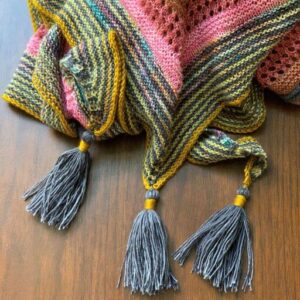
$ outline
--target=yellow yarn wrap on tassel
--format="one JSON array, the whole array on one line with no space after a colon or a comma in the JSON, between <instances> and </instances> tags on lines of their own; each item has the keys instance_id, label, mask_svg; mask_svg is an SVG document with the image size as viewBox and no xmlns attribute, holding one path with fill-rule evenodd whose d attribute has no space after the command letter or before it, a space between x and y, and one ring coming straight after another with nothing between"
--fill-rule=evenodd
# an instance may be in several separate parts
<instances>
[{"instance_id":1,"label":"yellow yarn wrap on tassel","mask_svg":"<svg viewBox=\"0 0 300 300\"><path fill-rule=\"evenodd\" d=\"M80 143L78 147L81 152L87 152L89 150L90 146L90 144L83 140L80 140Z\"/></svg>"},{"instance_id":2,"label":"yellow yarn wrap on tassel","mask_svg":"<svg viewBox=\"0 0 300 300\"><path fill-rule=\"evenodd\" d=\"M233 205L234 204L235 206L244 207L245 204L247 200L245 196L243 195L236 195Z\"/></svg>"},{"instance_id":3,"label":"yellow yarn wrap on tassel","mask_svg":"<svg viewBox=\"0 0 300 300\"><path fill-rule=\"evenodd\" d=\"M148 198L150 199L146 199L144 202L144 209L148 210L155 209L157 200L153 198Z\"/></svg>"}]
</instances>

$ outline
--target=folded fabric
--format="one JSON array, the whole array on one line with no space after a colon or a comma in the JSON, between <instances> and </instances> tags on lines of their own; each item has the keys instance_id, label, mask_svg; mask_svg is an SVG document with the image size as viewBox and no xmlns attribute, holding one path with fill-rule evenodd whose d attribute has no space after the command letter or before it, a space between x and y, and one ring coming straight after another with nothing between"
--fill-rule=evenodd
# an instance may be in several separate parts
<instances>
[{"instance_id":1,"label":"folded fabric","mask_svg":"<svg viewBox=\"0 0 300 300\"><path fill-rule=\"evenodd\" d=\"M288 102L297 103L300 99L300 81L298 69L300 58L300 4L298 0L233 0L201 1L145 0L28 0L29 7L35 32L28 45L11 82L3 95L4 100L18 107L52 128L72 137L79 137L79 148L64 152L47 175L24 194L25 199L30 201L27 210L49 224L61 229L67 228L75 217L85 197L90 165L89 148L93 142L112 138L120 134L136 135L146 131L146 148L143 166L143 182L146 189L144 208L135 218L128 241L123 270L124 286L135 292L152 295L164 289L178 289L178 283L169 266L166 228L155 210L159 197L159 191L185 161L203 165L230 159L247 159L242 184L233 203L215 214L177 249L173 257L182 265L192 249L197 248L193 271L209 280L221 291L238 291L239 287L251 288L253 273L253 257L250 232L244 206L250 194L249 187L267 168L267 155L257 141L250 137L243 137L235 140L224 133L251 133L263 124L266 114L263 88L268 88ZM247 252L248 266L243 283L240 285L243 250Z\"/></svg>"}]
</instances>

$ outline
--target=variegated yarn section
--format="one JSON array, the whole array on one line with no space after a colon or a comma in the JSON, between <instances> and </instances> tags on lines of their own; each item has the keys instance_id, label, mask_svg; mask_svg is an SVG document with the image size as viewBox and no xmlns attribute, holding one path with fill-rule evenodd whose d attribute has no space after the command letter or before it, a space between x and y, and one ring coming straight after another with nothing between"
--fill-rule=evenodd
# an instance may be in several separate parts
<instances>
[{"instance_id":1,"label":"variegated yarn section","mask_svg":"<svg viewBox=\"0 0 300 300\"><path fill-rule=\"evenodd\" d=\"M250 172L252 181L258 178L264 171L267 167L267 154L258 142L253 137L244 137L234 140L220 130L209 128L203 133L189 154L188 160L193 163L201 165L207 165L223 161L237 159L244 159L254 157L254 163Z\"/></svg>"}]
</instances>

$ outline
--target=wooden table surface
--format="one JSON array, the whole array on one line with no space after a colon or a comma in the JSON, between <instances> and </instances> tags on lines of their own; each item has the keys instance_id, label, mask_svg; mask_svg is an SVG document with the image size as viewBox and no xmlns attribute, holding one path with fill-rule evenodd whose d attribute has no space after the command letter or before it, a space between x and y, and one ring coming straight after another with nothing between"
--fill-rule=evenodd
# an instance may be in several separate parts
<instances>
[{"instance_id":1,"label":"wooden table surface","mask_svg":"<svg viewBox=\"0 0 300 300\"><path fill-rule=\"evenodd\" d=\"M129 294L128 289L115 289L132 221L143 205L144 191L140 176L144 149L144 137L122 137L96 145L92 150L93 162L87 198L76 219L68 231L60 232L46 226L25 212L25 204L20 197L24 190L45 174L62 152L76 145L76 141L64 137L1 101L0 106L0 249L0 300L21 300L137 299L148 298ZM269 155L269 169L253 187L251 201L246 209L253 229L255 262L254 291L250 293L228 294L222 295L203 280L191 273L192 259L182 268L172 263L174 271L180 282L181 290L177 293L167 292L153 298L158 300L183 299L216 299L295 300L300 299L300 238L299 229L300 221L299 192L298 185L300 181L300 107L285 104L273 95L267 95L267 120L264 126L255 134ZM163 190L159 211L168 229L171 250L173 250L211 214L230 202L241 179L243 163L234 161L207 167L198 167L186 163ZM25 1L12 0L0 2L0 87L1 93L12 76L32 31Z\"/></svg>"}]
</instances>

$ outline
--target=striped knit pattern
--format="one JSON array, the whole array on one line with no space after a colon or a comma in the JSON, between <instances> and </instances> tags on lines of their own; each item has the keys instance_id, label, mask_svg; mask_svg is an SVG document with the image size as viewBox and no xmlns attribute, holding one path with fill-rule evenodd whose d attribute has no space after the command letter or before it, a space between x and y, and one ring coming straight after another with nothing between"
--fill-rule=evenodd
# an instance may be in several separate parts
<instances>
[{"instance_id":1,"label":"striped knit pattern","mask_svg":"<svg viewBox=\"0 0 300 300\"><path fill-rule=\"evenodd\" d=\"M157 188L161 187L175 172L182 163L202 132L214 119L226 104L241 102L250 96L252 87L252 79L258 66L283 35L289 29L299 20L300 14L299 1L289 1L285 4L277 7L251 20L235 31L231 32L202 51L197 55L190 65L186 67L184 76L185 80L180 96L180 102L175 117L171 140L163 163L155 171L146 167L151 163L145 165L145 178L152 176Z\"/></svg>"},{"instance_id":2,"label":"striped knit pattern","mask_svg":"<svg viewBox=\"0 0 300 300\"><path fill-rule=\"evenodd\" d=\"M27 52L25 52L21 59L18 67L13 76L11 82L6 89L5 94L2 96L4 100L19 108L23 110L27 113L39 120L42 121L41 114L43 103L43 101L35 89L32 85L32 75L34 70L36 59Z\"/></svg>"},{"instance_id":3,"label":"striped knit pattern","mask_svg":"<svg viewBox=\"0 0 300 300\"><path fill-rule=\"evenodd\" d=\"M194 164L207 165L227 160L239 159L243 159L251 157L256 157L255 162L251 170L251 179L253 181L259 177L267 167L267 156L265 152L255 139L251 137L245 137L235 140L232 139L223 132L219 130L209 128L205 130L189 154L188 160Z\"/></svg>"},{"instance_id":4,"label":"striped knit pattern","mask_svg":"<svg viewBox=\"0 0 300 300\"><path fill-rule=\"evenodd\" d=\"M68 122L63 111L63 107L61 101L61 96L62 92L61 90L60 73L58 61L62 45L62 37L59 29L55 24L49 31L41 44L32 78L32 83L44 101L44 106L42 112L42 117L45 122L46 123L53 127L57 126L61 126L60 131L64 132L69 135L75 137L76 135L76 131Z\"/></svg>"},{"instance_id":5,"label":"striped knit pattern","mask_svg":"<svg viewBox=\"0 0 300 300\"><path fill-rule=\"evenodd\" d=\"M144 26L128 7L127 1L109 0L28 0L35 29L44 23L50 29L43 41L37 59L32 61L31 68L26 75L30 79L25 83L31 88L24 99L21 93L12 93L11 90L23 88L19 80L14 79L6 92L6 99L12 103L23 107L48 125L74 137L76 132L64 106L64 91L61 86L61 81L65 80L72 88L79 108L88 119L87 128L91 130L101 139L106 139L122 133L138 134L144 129L147 134L147 144L143 172L145 188L161 188L196 148L203 132L209 125L235 133L251 132L261 125L265 117L265 110L262 91L253 79L259 66L287 32L291 30L300 19L300 6L298 0L282 1L276 0L259 2L250 0L205 2L206 9L186 1L186 5L172 5L172 1L166 1L166 14L170 10L173 20L180 22L180 34L187 33L185 38L174 35L174 45L169 49L177 55L173 62L168 59L168 68L149 37L144 34ZM158 31L162 29L152 11L147 21L151 27ZM166 42L172 31L172 27L168 27L170 32L164 35L162 31L158 34L160 43ZM250 10L242 17L238 8L248 6ZM180 70L178 60L181 64L182 74L175 75L168 70ZM66 55L63 38L71 49ZM195 34L206 26L202 37ZM219 30L209 35L210 29L215 27ZM180 86L174 83L179 77L182 82ZM298 96L299 90L297 88L291 95ZM20 77L20 66L15 76ZM185 45L191 45L192 51L188 53L189 49ZM146 2L143 14L148 11ZM224 24L218 16L225 18ZM163 26L171 24L169 19ZM160 19L164 15L158 14Z\"/></svg>"},{"instance_id":6,"label":"striped knit pattern","mask_svg":"<svg viewBox=\"0 0 300 300\"><path fill-rule=\"evenodd\" d=\"M126 57L127 84L126 89L127 103L131 108L135 117L140 122L142 122L151 136L152 142L152 146L147 149L146 157L151 164L150 168L153 170L156 166L159 159L163 156L168 140L170 136L177 98L175 92L168 83L156 62L149 48L140 33L122 7L117 1L103 1L99 2L81 1L68 1L60 14L60 18L64 23L68 22L72 24L69 31L71 38L69 41L70 45L73 39L76 44L83 40L93 37L98 33L105 33L112 27L119 35ZM128 122L129 131L135 130L129 127L131 123ZM110 15L102 13L110 11ZM130 118L125 115L125 120Z\"/></svg>"},{"instance_id":7,"label":"striped knit pattern","mask_svg":"<svg viewBox=\"0 0 300 300\"><path fill-rule=\"evenodd\" d=\"M252 132L261 126L265 120L266 114L266 108L264 102L264 96L263 89L254 81L251 88L249 96L238 106L226 106L213 122L212 126L219 128L228 132L237 133L245 133Z\"/></svg>"},{"instance_id":8,"label":"striped knit pattern","mask_svg":"<svg viewBox=\"0 0 300 300\"><path fill-rule=\"evenodd\" d=\"M272 50L261 64L257 71L257 77L262 86L267 87L278 94L287 101L293 103L300 102L299 88L300 82L300 22L297 22L295 26L285 34L281 40Z\"/></svg>"},{"instance_id":9,"label":"striped knit pattern","mask_svg":"<svg viewBox=\"0 0 300 300\"><path fill-rule=\"evenodd\" d=\"M124 96L126 79L125 74L125 64L123 51L119 45L116 34L113 30L99 38L90 39L71 49L67 55L60 61L60 65L63 78L75 92L78 103L82 111L88 119L87 128L96 134L96 136L100 136L109 129L115 119L117 108L117 102L124 102Z\"/></svg>"}]
</instances>

